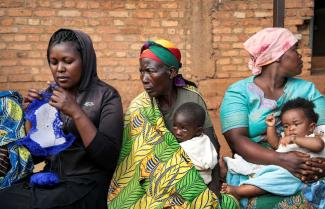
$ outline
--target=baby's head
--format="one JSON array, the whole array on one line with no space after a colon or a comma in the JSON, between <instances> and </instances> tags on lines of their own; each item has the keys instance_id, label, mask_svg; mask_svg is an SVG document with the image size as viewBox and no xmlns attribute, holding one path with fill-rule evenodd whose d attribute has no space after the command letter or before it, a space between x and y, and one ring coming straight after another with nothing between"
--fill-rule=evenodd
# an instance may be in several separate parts
<instances>
[{"instance_id":1,"label":"baby's head","mask_svg":"<svg viewBox=\"0 0 325 209\"><path fill-rule=\"evenodd\" d=\"M201 106L197 104L192 102L187 102L189 103L185 103L178 108L175 113L173 119L173 133L176 138L180 142L186 141L194 137L199 136L201 135L203 131L203 127L205 120L205 116L206 112L205 111Z\"/></svg>"},{"instance_id":2,"label":"baby's head","mask_svg":"<svg viewBox=\"0 0 325 209\"><path fill-rule=\"evenodd\" d=\"M282 109L280 116L284 131L285 136L295 135L301 137L312 134L316 126L318 119L318 114L314 110L315 104L312 102L302 98L296 98L285 103Z\"/></svg>"}]
</instances>

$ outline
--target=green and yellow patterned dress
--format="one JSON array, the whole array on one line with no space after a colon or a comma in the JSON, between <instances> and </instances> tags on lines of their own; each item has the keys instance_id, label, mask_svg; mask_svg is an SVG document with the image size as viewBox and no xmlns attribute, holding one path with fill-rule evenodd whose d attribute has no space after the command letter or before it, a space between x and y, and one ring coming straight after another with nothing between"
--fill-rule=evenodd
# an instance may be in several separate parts
<instances>
[{"instance_id":1,"label":"green and yellow patterned dress","mask_svg":"<svg viewBox=\"0 0 325 209\"><path fill-rule=\"evenodd\" d=\"M201 209L206 208L220 208L218 200L215 194L205 185L203 180L184 151L179 145L172 133L167 129L162 115L155 100L150 98L146 92L144 92L133 100L125 116L123 142L118 164L110 185L108 200L108 208L112 209L135 208L139 209L168 208L172 209L185 208ZM186 86L185 89L199 95L195 88L191 86Z\"/></svg>"}]
</instances>

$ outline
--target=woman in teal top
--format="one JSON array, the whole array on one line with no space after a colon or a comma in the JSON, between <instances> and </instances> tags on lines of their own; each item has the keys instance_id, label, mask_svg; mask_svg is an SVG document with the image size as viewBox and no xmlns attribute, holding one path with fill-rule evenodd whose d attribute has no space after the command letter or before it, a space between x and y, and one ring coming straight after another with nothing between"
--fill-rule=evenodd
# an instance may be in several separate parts
<instances>
[{"instance_id":1,"label":"woman in teal top","mask_svg":"<svg viewBox=\"0 0 325 209\"><path fill-rule=\"evenodd\" d=\"M284 103L294 98L302 97L313 102L316 107L316 111L320 116L318 124L325 124L325 99L315 87L315 85L311 82L296 78L288 78L285 84L282 95L276 100L266 98L263 91L254 81L257 76L252 76L231 85L228 89L224 98L221 111L222 131L224 133L234 128L247 127L248 131L248 136L251 141L259 143L260 142L263 144L267 126L265 122L265 118L272 113L277 117L279 116ZM277 118L279 123L281 119Z\"/></svg>"},{"instance_id":2,"label":"woman in teal top","mask_svg":"<svg viewBox=\"0 0 325 209\"><path fill-rule=\"evenodd\" d=\"M304 181L314 181L325 176L325 159L313 159L306 155L298 152L278 153L270 149L265 148L267 145L265 138L266 132L266 127L265 120L266 116L272 113L277 117L277 128L281 129L280 121L278 117L281 109L284 103L291 99L302 97L312 101L316 107L315 111L319 114L318 126L325 125L325 99L319 92L312 83L304 80L293 77L301 73L302 67L301 55L297 51L297 40L292 33L283 28L268 28L259 32L246 41L244 45L246 50L251 54L250 67L255 75L240 81L230 86L226 92L221 107L220 115L223 133L233 152L239 154L247 161L258 164L271 165L277 165L286 169L294 175ZM293 206L303 208L307 208L309 204L301 192L293 197L283 197L268 195L261 196L257 198L253 198L248 201L244 199L240 202L242 207L253 208L289 208ZM243 181L248 179L248 176L227 173L227 183L231 185L238 185Z\"/></svg>"}]
</instances>

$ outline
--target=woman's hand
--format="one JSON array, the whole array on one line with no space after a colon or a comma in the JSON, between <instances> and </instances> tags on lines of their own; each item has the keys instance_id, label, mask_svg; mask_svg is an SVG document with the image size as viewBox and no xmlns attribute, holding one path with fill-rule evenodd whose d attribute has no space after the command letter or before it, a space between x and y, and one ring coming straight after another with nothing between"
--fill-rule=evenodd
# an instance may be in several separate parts
<instances>
[{"instance_id":1,"label":"woman's hand","mask_svg":"<svg viewBox=\"0 0 325 209\"><path fill-rule=\"evenodd\" d=\"M303 181L306 181L306 178L311 175L314 175L317 170L317 169L305 163L307 162L311 160L311 159L308 154L299 152L297 151L290 151L292 152L282 153L278 153L280 156L280 161L279 166L280 166L286 169L295 176Z\"/></svg>"},{"instance_id":2,"label":"woman's hand","mask_svg":"<svg viewBox=\"0 0 325 209\"><path fill-rule=\"evenodd\" d=\"M29 104L36 99L41 99L41 95L39 90L33 89L29 89L28 92L27 96L24 97L23 102L23 108L26 109Z\"/></svg>"},{"instance_id":3,"label":"woman's hand","mask_svg":"<svg viewBox=\"0 0 325 209\"><path fill-rule=\"evenodd\" d=\"M83 111L80 106L76 101L76 96L72 93L60 87L55 87L54 91L53 89L53 94L49 102L50 105L58 109L63 113L68 116L72 118L77 129L80 135L85 147L88 147L89 145L95 137L97 130L93 123Z\"/></svg>"},{"instance_id":4,"label":"woman's hand","mask_svg":"<svg viewBox=\"0 0 325 209\"><path fill-rule=\"evenodd\" d=\"M2 147L0 147L0 177L1 177L5 176L8 171L9 171L10 167L10 161L8 156L9 156L8 150L6 146Z\"/></svg>"},{"instance_id":5,"label":"woman's hand","mask_svg":"<svg viewBox=\"0 0 325 209\"><path fill-rule=\"evenodd\" d=\"M312 182L321 178L325 177L325 158L321 158L317 157L319 158L311 158L306 162L306 166L307 165L313 168L314 172L310 175L305 176L305 182Z\"/></svg>"},{"instance_id":6,"label":"woman's hand","mask_svg":"<svg viewBox=\"0 0 325 209\"><path fill-rule=\"evenodd\" d=\"M63 113L66 115L70 116L72 118L82 111L79 105L77 104L75 95L67 91L60 87L56 87L53 91L53 94L49 102L50 105L58 109Z\"/></svg>"}]
</instances>

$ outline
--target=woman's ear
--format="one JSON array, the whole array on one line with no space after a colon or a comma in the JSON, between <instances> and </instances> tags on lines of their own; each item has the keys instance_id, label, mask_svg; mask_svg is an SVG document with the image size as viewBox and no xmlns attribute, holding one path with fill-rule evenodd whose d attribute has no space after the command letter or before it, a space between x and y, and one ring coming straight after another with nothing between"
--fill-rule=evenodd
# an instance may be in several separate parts
<instances>
[{"instance_id":1,"label":"woman's ear","mask_svg":"<svg viewBox=\"0 0 325 209\"><path fill-rule=\"evenodd\" d=\"M169 70L170 75L170 79L172 79L176 77L178 73L175 67L170 67Z\"/></svg>"}]
</instances>

